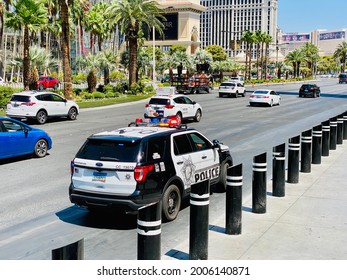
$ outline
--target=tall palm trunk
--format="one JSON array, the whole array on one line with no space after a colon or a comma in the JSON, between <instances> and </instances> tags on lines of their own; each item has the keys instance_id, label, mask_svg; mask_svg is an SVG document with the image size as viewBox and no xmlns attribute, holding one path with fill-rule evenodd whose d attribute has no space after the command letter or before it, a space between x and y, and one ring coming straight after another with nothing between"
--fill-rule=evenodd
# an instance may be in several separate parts
<instances>
[{"instance_id":1,"label":"tall palm trunk","mask_svg":"<svg viewBox=\"0 0 347 280\"><path fill-rule=\"evenodd\" d=\"M70 43L69 28L68 5L66 1L64 0L59 0L62 25L62 36L61 47L63 59L63 65L64 87L64 94L65 98L69 99L73 99L72 92L72 79L71 75L70 54Z\"/></svg>"},{"instance_id":2,"label":"tall palm trunk","mask_svg":"<svg viewBox=\"0 0 347 280\"><path fill-rule=\"evenodd\" d=\"M136 65L137 55L137 38L129 38L129 50L130 56L129 75L129 86L136 82L136 75L137 69Z\"/></svg>"},{"instance_id":3,"label":"tall palm trunk","mask_svg":"<svg viewBox=\"0 0 347 280\"><path fill-rule=\"evenodd\" d=\"M24 26L24 46L23 53L24 51L23 60L23 76L24 90L29 90L30 78L30 66L29 47L29 33L28 26Z\"/></svg>"}]
</instances>

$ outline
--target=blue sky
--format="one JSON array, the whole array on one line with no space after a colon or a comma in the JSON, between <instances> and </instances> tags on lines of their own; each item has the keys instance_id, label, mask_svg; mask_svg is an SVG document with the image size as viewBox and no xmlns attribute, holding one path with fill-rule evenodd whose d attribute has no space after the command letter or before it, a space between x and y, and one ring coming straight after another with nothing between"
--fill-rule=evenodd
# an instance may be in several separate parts
<instances>
[{"instance_id":1,"label":"blue sky","mask_svg":"<svg viewBox=\"0 0 347 280\"><path fill-rule=\"evenodd\" d=\"M278 25L284 33L297 32L309 32L318 29L326 29L330 30L335 29L347 28L347 0L278 0Z\"/></svg>"}]
</instances>

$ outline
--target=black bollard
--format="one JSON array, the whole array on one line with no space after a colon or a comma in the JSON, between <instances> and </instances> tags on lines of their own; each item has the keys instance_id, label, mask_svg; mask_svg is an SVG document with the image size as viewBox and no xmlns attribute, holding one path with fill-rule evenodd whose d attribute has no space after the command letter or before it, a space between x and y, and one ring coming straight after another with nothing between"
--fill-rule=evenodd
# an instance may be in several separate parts
<instances>
[{"instance_id":1,"label":"black bollard","mask_svg":"<svg viewBox=\"0 0 347 280\"><path fill-rule=\"evenodd\" d=\"M312 151L311 153L312 139L312 132L311 130L307 130L307 131L302 132L301 137L301 167L300 171L304 173L310 173L311 171Z\"/></svg>"},{"instance_id":2,"label":"black bollard","mask_svg":"<svg viewBox=\"0 0 347 280\"><path fill-rule=\"evenodd\" d=\"M284 197L285 195L285 143L282 144L274 147L273 150L273 175L272 186L273 188L272 195L278 197Z\"/></svg>"},{"instance_id":3,"label":"black bollard","mask_svg":"<svg viewBox=\"0 0 347 280\"><path fill-rule=\"evenodd\" d=\"M341 144L343 144L343 128L344 122L343 115L339 115L338 117L337 115L337 138L336 143L340 145Z\"/></svg>"},{"instance_id":4,"label":"black bollard","mask_svg":"<svg viewBox=\"0 0 347 280\"><path fill-rule=\"evenodd\" d=\"M226 194L226 227L225 232L226 234L235 235L241 234L242 220L242 179L243 181L242 172L242 164L230 167L227 171Z\"/></svg>"},{"instance_id":5,"label":"black bollard","mask_svg":"<svg viewBox=\"0 0 347 280\"><path fill-rule=\"evenodd\" d=\"M321 164L322 145L322 125L318 125L314 127L313 126L312 135L312 164Z\"/></svg>"},{"instance_id":6,"label":"black bollard","mask_svg":"<svg viewBox=\"0 0 347 280\"><path fill-rule=\"evenodd\" d=\"M330 146L330 122L329 120L322 123L322 156L329 156Z\"/></svg>"},{"instance_id":7,"label":"black bollard","mask_svg":"<svg viewBox=\"0 0 347 280\"><path fill-rule=\"evenodd\" d=\"M332 150L336 150L337 136L337 118L335 117L330 119L330 142L329 149Z\"/></svg>"},{"instance_id":8,"label":"black bollard","mask_svg":"<svg viewBox=\"0 0 347 280\"><path fill-rule=\"evenodd\" d=\"M288 148L288 177L287 179L288 183L298 183L299 181L299 164L300 144L300 135L289 139Z\"/></svg>"},{"instance_id":9,"label":"black bollard","mask_svg":"<svg viewBox=\"0 0 347 280\"><path fill-rule=\"evenodd\" d=\"M189 256L190 260L207 260L208 254L208 241L209 219L209 204L210 184L210 180L205 180L191 186L190 201L190 225L189 248Z\"/></svg>"},{"instance_id":10,"label":"black bollard","mask_svg":"<svg viewBox=\"0 0 347 280\"><path fill-rule=\"evenodd\" d=\"M162 202L158 201L145 206L138 209L137 220L137 260L160 260L161 256L161 220Z\"/></svg>"},{"instance_id":11,"label":"black bollard","mask_svg":"<svg viewBox=\"0 0 347 280\"><path fill-rule=\"evenodd\" d=\"M266 174L267 168L266 153L263 153L253 158L253 167L252 190L252 212L255 213L266 213Z\"/></svg>"},{"instance_id":12,"label":"black bollard","mask_svg":"<svg viewBox=\"0 0 347 280\"><path fill-rule=\"evenodd\" d=\"M78 241L68 245L55 249L52 250L52 260L83 260L84 248L84 239L82 239Z\"/></svg>"},{"instance_id":13,"label":"black bollard","mask_svg":"<svg viewBox=\"0 0 347 280\"><path fill-rule=\"evenodd\" d=\"M343 127L343 139L346 140L347 138L347 110L343 115L344 124Z\"/></svg>"}]
</instances>

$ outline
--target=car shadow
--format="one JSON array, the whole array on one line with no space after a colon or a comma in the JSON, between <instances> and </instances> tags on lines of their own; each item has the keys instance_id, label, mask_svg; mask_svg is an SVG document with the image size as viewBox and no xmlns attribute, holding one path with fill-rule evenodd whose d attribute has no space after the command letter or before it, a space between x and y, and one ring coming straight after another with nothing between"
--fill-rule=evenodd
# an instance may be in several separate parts
<instances>
[{"instance_id":1,"label":"car shadow","mask_svg":"<svg viewBox=\"0 0 347 280\"><path fill-rule=\"evenodd\" d=\"M32 154L27 154L29 155L24 155L8 158L4 159L0 159L0 165L6 164L10 164L16 162L28 160L35 159L41 159ZM48 156L51 154L47 153L46 156Z\"/></svg>"},{"instance_id":2,"label":"car shadow","mask_svg":"<svg viewBox=\"0 0 347 280\"><path fill-rule=\"evenodd\" d=\"M137 215L126 214L122 211L112 210L111 209L107 210L90 211L87 209L76 206L73 206L57 212L56 211L56 215L61 221L79 226L91 228L121 230L131 230L137 228Z\"/></svg>"}]
</instances>

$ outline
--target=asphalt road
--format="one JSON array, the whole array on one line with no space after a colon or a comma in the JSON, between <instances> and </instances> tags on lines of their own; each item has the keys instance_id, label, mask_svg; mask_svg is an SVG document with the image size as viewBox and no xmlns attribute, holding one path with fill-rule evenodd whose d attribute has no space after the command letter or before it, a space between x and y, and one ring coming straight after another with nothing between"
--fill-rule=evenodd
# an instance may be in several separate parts
<instances>
[{"instance_id":1,"label":"asphalt road","mask_svg":"<svg viewBox=\"0 0 347 280\"><path fill-rule=\"evenodd\" d=\"M26 157L0 163L1 182L0 187L0 259L51 259L51 250L84 238L84 259L96 260L101 259L118 259L129 260L137 258L136 216L125 216L115 213L104 213L104 215L94 215L71 204L68 197L68 188L70 181L70 162L86 138L93 133L125 126L130 122L143 115L145 101L94 109L82 110L77 121L53 120L42 126L34 124L33 126L42 128L50 134L53 140L53 148L47 157L40 159ZM203 116L200 123L188 123L188 125L197 129L211 139L218 139L230 147L235 164L243 163L244 167L244 197L249 196L251 191L251 166L253 157L266 151L268 157L268 170L271 170L272 148L278 144L287 143L289 138L299 135L304 131L347 110L347 85L339 84L336 79L316 81L322 92L320 98L298 98L300 83L280 85L260 86L271 88L279 92L282 98L281 105L273 107L250 107L247 102L252 87L248 87L246 97L232 98L219 98L216 90L209 94L189 96L203 106ZM162 254L169 254L174 245L189 237L189 207L185 207L175 221L162 225ZM210 224L224 210L224 194L214 193L210 199Z\"/></svg>"}]
</instances>

